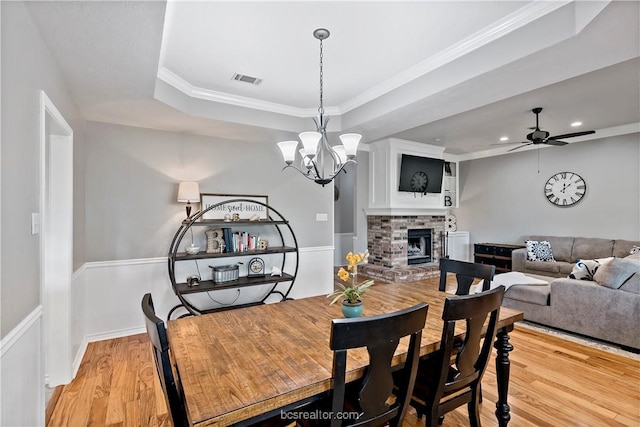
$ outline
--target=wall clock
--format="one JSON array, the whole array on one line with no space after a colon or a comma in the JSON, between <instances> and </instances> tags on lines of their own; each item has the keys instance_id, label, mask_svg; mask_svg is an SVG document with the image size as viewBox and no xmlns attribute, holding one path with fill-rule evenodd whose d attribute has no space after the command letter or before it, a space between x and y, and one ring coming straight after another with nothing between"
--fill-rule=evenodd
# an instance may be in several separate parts
<instances>
[{"instance_id":1,"label":"wall clock","mask_svg":"<svg viewBox=\"0 0 640 427\"><path fill-rule=\"evenodd\" d=\"M248 277L263 277L265 274L265 264L262 259L258 257L253 257L255 258L250 259L248 265Z\"/></svg>"},{"instance_id":2,"label":"wall clock","mask_svg":"<svg viewBox=\"0 0 640 427\"><path fill-rule=\"evenodd\" d=\"M581 176L573 172L559 172L549 178L545 184L544 189L546 198L553 204L557 206L564 207L572 206L581 200L586 193L586 183Z\"/></svg>"},{"instance_id":3,"label":"wall clock","mask_svg":"<svg viewBox=\"0 0 640 427\"><path fill-rule=\"evenodd\" d=\"M410 184L411 190L415 192L426 193L426 190L428 182L428 178L425 172L419 171L412 175L410 180Z\"/></svg>"}]
</instances>

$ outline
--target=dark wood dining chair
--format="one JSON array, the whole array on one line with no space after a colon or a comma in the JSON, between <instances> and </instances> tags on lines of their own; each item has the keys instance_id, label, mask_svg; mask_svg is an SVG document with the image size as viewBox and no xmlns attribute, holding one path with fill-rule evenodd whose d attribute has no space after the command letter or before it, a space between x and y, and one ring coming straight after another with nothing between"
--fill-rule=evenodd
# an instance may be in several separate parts
<instances>
[{"instance_id":1,"label":"dark wood dining chair","mask_svg":"<svg viewBox=\"0 0 640 427\"><path fill-rule=\"evenodd\" d=\"M182 427L188 425L185 409L174 377L169 355L169 344L164 321L156 316L151 294L147 293L143 297L141 304L144 316L147 333L153 346L154 353L154 357L159 378L171 415L174 427Z\"/></svg>"},{"instance_id":2,"label":"dark wood dining chair","mask_svg":"<svg viewBox=\"0 0 640 427\"><path fill-rule=\"evenodd\" d=\"M479 410L481 381L489 360L497 329L497 322L505 288L501 286L494 289L476 294L446 298L442 316L444 323L441 339L441 347L434 357L421 361L419 365L416 383L410 403L416 410L419 418L426 414L426 427L433 427L440 424L445 414L460 406L467 404L471 427L480 426ZM462 341L455 339L455 330L457 322L465 322L466 332ZM483 328L486 322L486 331L483 336Z\"/></svg>"},{"instance_id":3,"label":"dark wood dining chair","mask_svg":"<svg viewBox=\"0 0 640 427\"><path fill-rule=\"evenodd\" d=\"M489 290L491 282L495 274L495 265L474 263L455 260L447 258L441 258L439 262L440 277L439 286L439 291L445 291L447 278L447 273L455 273L457 282L456 295L468 295L471 286L475 279L481 279L483 284L482 289L484 291Z\"/></svg>"},{"instance_id":4,"label":"dark wood dining chair","mask_svg":"<svg viewBox=\"0 0 640 427\"><path fill-rule=\"evenodd\" d=\"M333 351L333 364L332 389L323 399L295 411L313 414L323 413L324 420L301 416L296 425L305 427L312 426L400 426L409 406L409 400L415 383L422 333L425 323L429 304L421 303L409 308L387 314L355 318L332 319L331 330L330 347ZM346 383L347 351L364 347L368 350L369 364L362 379ZM392 359L401 338L409 336L407 359L400 369L392 372ZM342 414L342 419L335 414Z\"/></svg>"}]
</instances>

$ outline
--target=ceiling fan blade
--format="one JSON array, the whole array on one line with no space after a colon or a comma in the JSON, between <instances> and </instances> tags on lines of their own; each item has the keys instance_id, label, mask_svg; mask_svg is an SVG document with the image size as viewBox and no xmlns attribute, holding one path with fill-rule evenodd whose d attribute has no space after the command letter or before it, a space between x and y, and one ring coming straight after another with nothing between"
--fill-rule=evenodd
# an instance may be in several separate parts
<instances>
[{"instance_id":1,"label":"ceiling fan blade","mask_svg":"<svg viewBox=\"0 0 640 427\"><path fill-rule=\"evenodd\" d=\"M516 147L509 150L506 151L508 152L514 151L516 150L533 144L533 142L531 142L527 143L527 144Z\"/></svg>"},{"instance_id":2,"label":"ceiling fan blade","mask_svg":"<svg viewBox=\"0 0 640 427\"><path fill-rule=\"evenodd\" d=\"M572 133L553 136L552 136L547 139L551 140L554 140L568 138L586 135L593 134L595 133L594 129L589 131L585 131Z\"/></svg>"},{"instance_id":3,"label":"ceiling fan blade","mask_svg":"<svg viewBox=\"0 0 640 427\"><path fill-rule=\"evenodd\" d=\"M523 142L508 142L498 143L490 144L490 146L501 146L515 144L521 144L530 143L530 141L527 141Z\"/></svg>"},{"instance_id":4,"label":"ceiling fan blade","mask_svg":"<svg viewBox=\"0 0 640 427\"><path fill-rule=\"evenodd\" d=\"M548 140L544 142L544 143L548 145L559 146L567 145L568 143L563 141L548 139Z\"/></svg>"}]
</instances>

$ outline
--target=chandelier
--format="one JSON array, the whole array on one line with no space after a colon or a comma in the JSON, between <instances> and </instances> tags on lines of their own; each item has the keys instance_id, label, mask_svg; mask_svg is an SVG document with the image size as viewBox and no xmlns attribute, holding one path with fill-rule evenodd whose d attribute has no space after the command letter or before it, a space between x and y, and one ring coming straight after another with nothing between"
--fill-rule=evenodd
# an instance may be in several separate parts
<instances>
[{"instance_id":1,"label":"chandelier","mask_svg":"<svg viewBox=\"0 0 640 427\"><path fill-rule=\"evenodd\" d=\"M298 165L294 164L298 141L284 141L277 144L281 151L286 165L282 170L291 167L299 171L303 176L323 186L331 182L344 168L349 163L356 163L355 159L358 145L362 136L354 133L339 135L342 144L331 147L326 134L326 127L330 118L324 116L323 99L323 40L329 37L330 33L327 29L321 28L315 30L313 34L316 39L320 40L320 105L318 109L318 118L314 120L317 130L299 133L299 138L302 143L302 148L298 151L300 155Z\"/></svg>"}]
</instances>

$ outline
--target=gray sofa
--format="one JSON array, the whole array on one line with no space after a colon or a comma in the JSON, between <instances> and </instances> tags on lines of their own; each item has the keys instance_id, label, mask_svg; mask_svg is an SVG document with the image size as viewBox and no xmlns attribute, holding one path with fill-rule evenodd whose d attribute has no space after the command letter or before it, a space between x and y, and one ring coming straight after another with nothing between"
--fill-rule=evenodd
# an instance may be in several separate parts
<instances>
[{"instance_id":1,"label":"gray sofa","mask_svg":"<svg viewBox=\"0 0 640 427\"><path fill-rule=\"evenodd\" d=\"M640 324L640 255L629 256L632 246L640 246L640 241L617 240L575 237L537 236L530 236L530 240L548 240L551 244L555 262L526 261L526 248L512 251L512 268L533 277L547 281L550 285L520 285L510 287L505 294L503 306L523 311L526 320L611 342L636 349L640 349L640 332L637 328ZM599 273L603 276L607 272L602 268L596 271L595 280L580 280L567 278L578 259L594 259L612 257L617 257L616 264L625 264L627 269L631 266L632 276L617 288L609 284L603 285L606 280L602 278L601 283L597 283Z\"/></svg>"}]
</instances>

